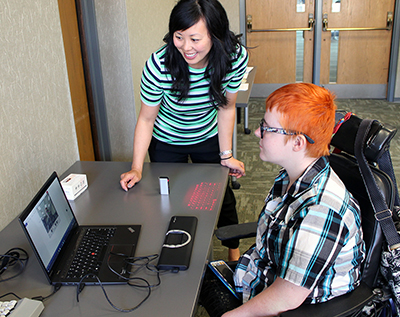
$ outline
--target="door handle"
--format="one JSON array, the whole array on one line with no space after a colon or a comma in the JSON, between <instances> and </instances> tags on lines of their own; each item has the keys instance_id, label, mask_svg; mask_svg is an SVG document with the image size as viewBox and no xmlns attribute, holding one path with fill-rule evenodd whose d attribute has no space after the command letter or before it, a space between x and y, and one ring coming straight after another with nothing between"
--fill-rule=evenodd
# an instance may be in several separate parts
<instances>
[{"instance_id":1,"label":"door handle","mask_svg":"<svg viewBox=\"0 0 400 317\"><path fill-rule=\"evenodd\" d=\"M328 26L328 14L324 12L322 24L323 24L323 30L324 32L333 31L363 31L382 30L386 30L390 31L392 27L393 23L393 12L388 12L387 15L386 27L380 27L382 28L376 27L362 27L356 28L358 27L350 28L334 28L336 27L330 28Z\"/></svg>"},{"instance_id":2,"label":"door handle","mask_svg":"<svg viewBox=\"0 0 400 317\"><path fill-rule=\"evenodd\" d=\"M315 20L312 13L309 14L308 23L309 27L307 28L282 28L272 29L253 29L252 26L252 15L247 15L247 31L248 33L257 32L279 32L298 31L312 31L315 23Z\"/></svg>"}]
</instances>

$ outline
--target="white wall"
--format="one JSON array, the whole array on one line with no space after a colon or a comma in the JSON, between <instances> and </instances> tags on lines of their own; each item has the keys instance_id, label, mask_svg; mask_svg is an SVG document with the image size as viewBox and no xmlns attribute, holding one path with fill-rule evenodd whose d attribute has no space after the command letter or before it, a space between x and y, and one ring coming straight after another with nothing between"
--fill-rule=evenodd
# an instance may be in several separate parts
<instances>
[{"instance_id":1,"label":"white wall","mask_svg":"<svg viewBox=\"0 0 400 317\"><path fill-rule=\"evenodd\" d=\"M126 8L126 0L95 0L96 19L102 70L104 90L108 124L112 161L131 161L133 146L132 138L136 121L134 94L129 41Z\"/></svg>"},{"instance_id":2,"label":"white wall","mask_svg":"<svg viewBox=\"0 0 400 317\"><path fill-rule=\"evenodd\" d=\"M129 37L133 78L135 100L136 106L136 114L139 115L140 105L140 82L142 70L145 63L152 53L164 44L162 40L168 29L169 14L176 2L175 0L158 0L154 1L132 0L126 0ZM133 143L133 134L132 141Z\"/></svg>"},{"instance_id":3,"label":"white wall","mask_svg":"<svg viewBox=\"0 0 400 317\"><path fill-rule=\"evenodd\" d=\"M57 0L2 0L0 7L0 149L0 230L4 227L23 210L53 170L61 174L74 162L79 158L70 97Z\"/></svg>"}]
</instances>

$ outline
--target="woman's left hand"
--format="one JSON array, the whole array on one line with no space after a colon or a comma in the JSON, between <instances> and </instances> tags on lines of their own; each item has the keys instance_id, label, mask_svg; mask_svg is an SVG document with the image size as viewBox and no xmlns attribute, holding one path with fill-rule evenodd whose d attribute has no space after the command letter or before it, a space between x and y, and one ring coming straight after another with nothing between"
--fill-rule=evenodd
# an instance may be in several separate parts
<instances>
[{"instance_id":1,"label":"woman's left hand","mask_svg":"<svg viewBox=\"0 0 400 317\"><path fill-rule=\"evenodd\" d=\"M245 170L244 163L232 157L226 160L221 160L221 165L229 168L231 170L230 171L229 175L238 178L245 176Z\"/></svg>"}]
</instances>

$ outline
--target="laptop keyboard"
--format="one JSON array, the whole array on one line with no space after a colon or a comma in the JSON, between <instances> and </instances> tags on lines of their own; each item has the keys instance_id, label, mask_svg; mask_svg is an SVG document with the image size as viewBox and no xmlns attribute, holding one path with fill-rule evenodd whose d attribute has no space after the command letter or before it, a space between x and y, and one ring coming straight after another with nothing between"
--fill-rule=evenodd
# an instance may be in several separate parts
<instances>
[{"instance_id":1,"label":"laptop keyboard","mask_svg":"<svg viewBox=\"0 0 400 317\"><path fill-rule=\"evenodd\" d=\"M201 182L203 183L197 184L189 201L188 205L191 209L200 210L213 210L215 204L217 200L217 195L221 187L221 183L215 183Z\"/></svg>"},{"instance_id":2,"label":"laptop keyboard","mask_svg":"<svg viewBox=\"0 0 400 317\"><path fill-rule=\"evenodd\" d=\"M100 268L104 254L111 238L114 235L116 228L88 228L84 235L74 258L66 275L66 279L79 279L90 273L97 274Z\"/></svg>"}]
</instances>

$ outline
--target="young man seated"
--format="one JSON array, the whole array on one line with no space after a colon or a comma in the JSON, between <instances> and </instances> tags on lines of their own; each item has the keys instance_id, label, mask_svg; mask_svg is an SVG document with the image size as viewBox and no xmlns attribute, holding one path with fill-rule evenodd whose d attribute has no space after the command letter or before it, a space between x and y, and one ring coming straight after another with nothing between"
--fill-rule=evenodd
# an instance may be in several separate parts
<instances>
[{"instance_id":1,"label":"young man seated","mask_svg":"<svg viewBox=\"0 0 400 317\"><path fill-rule=\"evenodd\" d=\"M259 217L256 244L241 257L235 270L235 282L237 291L242 294L243 305L223 315L224 317L243 316L275 316L282 312L296 308L304 302L317 304L354 290L360 284L360 267L365 255L365 249L362 235L360 213L358 204L329 165L329 146L335 122L335 110L334 97L328 90L312 84L300 83L286 85L270 95L266 102L266 112L255 134L259 138L260 156L261 160L277 164L283 167L266 199L266 203Z\"/></svg>"}]
</instances>

